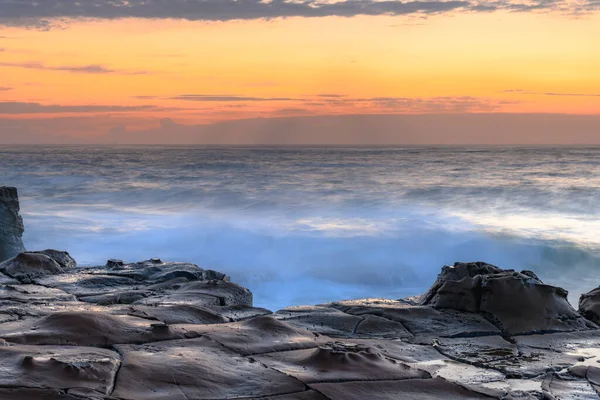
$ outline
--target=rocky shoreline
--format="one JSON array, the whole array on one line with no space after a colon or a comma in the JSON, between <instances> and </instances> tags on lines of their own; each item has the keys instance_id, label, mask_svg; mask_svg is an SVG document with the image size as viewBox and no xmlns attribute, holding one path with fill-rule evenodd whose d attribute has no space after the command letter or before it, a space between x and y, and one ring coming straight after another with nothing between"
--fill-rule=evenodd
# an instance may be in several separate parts
<instances>
[{"instance_id":1,"label":"rocky shoreline","mask_svg":"<svg viewBox=\"0 0 600 400\"><path fill-rule=\"evenodd\" d=\"M598 399L600 391L600 288L583 295L577 311L568 303L566 290L545 284L531 271L504 270L484 262L460 263L444 267L429 291L420 297L398 300L376 299L350 300L315 306L291 307L275 312L252 306L252 292L230 281L228 275L186 263L175 263L154 259L133 263L111 260L101 267L80 267L67 252L52 250L25 252L21 238L23 231L15 188L0 188L0 323L0 399L89 400L111 399L134 400L249 399L297 400L420 399Z\"/></svg>"}]
</instances>

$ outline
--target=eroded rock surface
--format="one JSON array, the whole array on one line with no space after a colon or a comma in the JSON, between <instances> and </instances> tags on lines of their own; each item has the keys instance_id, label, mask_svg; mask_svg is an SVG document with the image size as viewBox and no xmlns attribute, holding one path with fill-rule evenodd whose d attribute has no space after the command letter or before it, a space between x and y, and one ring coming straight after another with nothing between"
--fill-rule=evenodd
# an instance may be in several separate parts
<instances>
[{"instance_id":1,"label":"eroded rock surface","mask_svg":"<svg viewBox=\"0 0 600 400\"><path fill-rule=\"evenodd\" d=\"M0 263L20 253L25 251L22 239L24 229L23 220L19 213L20 209L17 189L10 187L0 187Z\"/></svg>"},{"instance_id":2,"label":"eroded rock surface","mask_svg":"<svg viewBox=\"0 0 600 400\"><path fill-rule=\"evenodd\" d=\"M546 285L532 272L506 271L486 263L460 263L444 269L428 293L416 299L397 300L377 299L349 300L320 305L290 307L275 313L252 306L252 293L220 272L203 269L193 264L164 262L157 258L135 263L112 260L100 267L78 267L67 252L51 250L21 253L0 265L0 400L109 400L270 399L274 400L455 399L587 399L600 398L600 341L594 291L582 298L580 315L567 301L565 290Z\"/></svg>"},{"instance_id":3,"label":"eroded rock surface","mask_svg":"<svg viewBox=\"0 0 600 400\"><path fill-rule=\"evenodd\" d=\"M597 328L594 324L582 317L569 303L567 299L568 292L562 288L546 285L531 271L517 272L513 270L503 270L495 266L481 262L474 263L457 263L453 266L445 266L432 287L422 298L421 303L439 309L449 309L480 314L490 321L506 334L510 335L584 330Z\"/></svg>"}]
</instances>

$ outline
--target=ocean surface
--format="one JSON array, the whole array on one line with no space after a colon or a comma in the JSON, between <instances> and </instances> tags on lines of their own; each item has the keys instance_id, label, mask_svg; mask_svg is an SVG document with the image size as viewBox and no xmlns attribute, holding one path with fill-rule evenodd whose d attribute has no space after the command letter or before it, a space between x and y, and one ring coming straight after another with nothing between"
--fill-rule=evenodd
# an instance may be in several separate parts
<instances>
[{"instance_id":1,"label":"ocean surface","mask_svg":"<svg viewBox=\"0 0 600 400\"><path fill-rule=\"evenodd\" d=\"M66 248L82 265L104 264L109 257L133 261L156 257L172 261L186 261L224 272L254 292L255 305L272 309L344 299L368 297L400 298L423 293L433 282L442 266L457 261L486 261L505 268L534 270L544 282L568 288L574 306L580 294L600 285L600 148L509 147L287 148L127 147L5 147L0 147L0 185L18 186L26 228L25 243L28 249Z\"/></svg>"}]
</instances>

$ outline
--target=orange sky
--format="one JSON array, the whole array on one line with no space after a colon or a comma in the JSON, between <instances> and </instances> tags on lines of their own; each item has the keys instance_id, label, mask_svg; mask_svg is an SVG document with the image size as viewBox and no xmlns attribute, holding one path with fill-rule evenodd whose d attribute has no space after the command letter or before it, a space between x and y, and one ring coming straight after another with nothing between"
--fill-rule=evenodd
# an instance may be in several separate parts
<instances>
[{"instance_id":1,"label":"orange sky","mask_svg":"<svg viewBox=\"0 0 600 400\"><path fill-rule=\"evenodd\" d=\"M0 28L0 120L24 120L92 117L103 122L90 126L90 131L107 131L114 125L132 129L156 126L159 119L168 118L182 124L196 124L233 119L303 115L358 114L478 113L482 112L600 114L600 14L590 13L576 16L553 12L548 13L495 11L490 13L472 12L453 12L436 15L328 17L318 18L300 17L221 22L187 21L167 19L61 20L62 26L42 31L12 23Z\"/></svg>"}]
</instances>

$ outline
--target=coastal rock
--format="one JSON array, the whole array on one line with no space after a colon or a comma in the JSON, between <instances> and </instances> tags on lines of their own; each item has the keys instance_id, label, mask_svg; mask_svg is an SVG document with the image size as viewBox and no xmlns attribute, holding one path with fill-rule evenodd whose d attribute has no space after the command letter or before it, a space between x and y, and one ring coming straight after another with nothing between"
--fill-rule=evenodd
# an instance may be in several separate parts
<instances>
[{"instance_id":1,"label":"coastal rock","mask_svg":"<svg viewBox=\"0 0 600 400\"><path fill-rule=\"evenodd\" d=\"M445 266L432 287L421 299L421 304L439 309L476 313L483 316L505 333L511 335L584 330L596 328L594 324L585 319L572 308L567 299L568 292L563 289L545 284L531 271L517 272L513 270L503 270L495 266L480 262L474 263L457 263L452 266Z\"/></svg>"},{"instance_id":2,"label":"coastal rock","mask_svg":"<svg viewBox=\"0 0 600 400\"><path fill-rule=\"evenodd\" d=\"M417 306L406 302L381 299L365 299L336 302L326 305L352 315L365 317L374 316L399 323L417 340L429 342L434 338L441 337L471 337L497 335L501 333L497 327L478 314L451 310L440 310L427 306Z\"/></svg>"},{"instance_id":3,"label":"coastal rock","mask_svg":"<svg viewBox=\"0 0 600 400\"><path fill-rule=\"evenodd\" d=\"M412 368L405 364L398 362L379 353L369 346L357 344L338 342L329 342L314 349L279 352L268 354L258 357L260 361L272 368L309 384L336 381L334 382L357 381L419 379L431 378L430 374L424 371Z\"/></svg>"},{"instance_id":4,"label":"coastal rock","mask_svg":"<svg viewBox=\"0 0 600 400\"><path fill-rule=\"evenodd\" d=\"M0 346L0 387L25 387L41 389L54 389L87 388L104 395L111 394L120 361L119 355L113 351L108 350L82 347L56 346L30 346L13 345L9 346Z\"/></svg>"},{"instance_id":5,"label":"coastal rock","mask_svg":"<svg viewBox=\"0 0 600 400\"><path fill-rule=\"evenodd\" d=\"M132 264L114 260L97 267L78 267L68 253L49 250L23 253L1 264L0 287L0 368L6 375L0 378L0 398L14 400L163 400L258 398L274 400L309 400L398 399L448 399L545 399L593 398L600 389L600 330L569 307L563 290L545 285L534 273L509 271L484 263L466 263L444 268L431 290L418 298L402 300L372 299L347 300L314 306L289 307L275 313L252 306L252 292L230 281L227 275L186 263L169 263L156 258ZM594 291L580 307L593 309Z\"/></svg>"},{"instance_id":6,"label":"coastal rock","mask_svg":"<svg viewBox=\"0 0 600 400\"><path fill-rule=\"evenodd\" d=\"M69 253L65 251L61 251L50 249L47 250L30 252L34 254L42 254L47 256L51 258L60 265L63 270L66 271L77 267L77 263L73 257Z\"/></svg>"},{"instance_id":7,"label":"coastal rock","mask_svg":"<svg viewBox=\"0 0 600 400\"><path fill-rule=\"evenodd\" d=\"M389 400L396 400L400 398L403 400L431 400L435 399L456 400L477 400L490 399L490 396L480 394L467 389L463 387L449 382L441 378L433 379L413 379L396 381L380 382L356 382L334 383L323 383L312 385L318 391L333 400L362 400L366 399Z\"/></svg>"},{"instance_id":8,"label":"coastal rock","mask_svg":"<svg viewBox=\"0 0 600 400\"><path fill-rule=\"evenodd\" d=\"M64 273L64 271L60 264L50 256L40 253L21 253L14 257L0 264L0 271L5 274L24 283L32 283L35 278L45 275L52 275Z\"/></svg>"},{"instance_id":9,"label":"coastal rock","mask_svg":"<svg viewBox=\"0 0 600 400\"><path fill-rule=\"evenodd\" d=\"M600 287L599 287L587 293L581 295L579 302L579 311L584 317L593 322L600 325Z\"/></svg>"},{"instance_id":10,"label":"coastal rock","mask_svg":"<svg viewBox=\"0 0 600 400\"><path fill-rule=\"evenodd\" d=\"M8 342L32 345L61 345L84 346L105 346L123 343L144 343L165 340L180 339L186 337L186 331L154 323L145 319L125 315L117 316L105 313L95 312L80 312L72 311L55 313L41 318L22 321L8 322L0 325L0 337Z\"/></svg>"},{"instance_id":11,"label":"coastal rock","mask_svg":"<svg viewBox=\"0 0 600 400\"><path fill-rule=\"evenodd\" d=\"M25 251L22 239L24 229L22 217L19 215L20 209L17 189L10 187L0 187L0 262L7 260L20 253Z\"/></svg>"},{"instance_id":12,"label":"coastal rock","mask_svg":"<svg viewBox=\"0 0 600 400\"><path fill-rule=\"evenodd\" d=\"M309 331L300 329L278 320L270 316L261 316L249 320L235 323L215 325L176 325L184 330L191 336L206 336L234 351L245 356L284 351L315 348L319 343L315 334Z\"/></svg>"},{"instance_id":13,"label":"coastal rock","mask_svg":"<svg viewBox=\"0 0 600 400\"><path fill-rule=\"evenodd\" d=\"M152 400L224 399L228 398L273 396L305 391L305 385L299 381L242 356L237 353L206 337L201 337L195 339L161 342L142 345L120 345L115 347L124 355L115 390L111 396L123 399Z\"/></svg>"}]
</instances>

